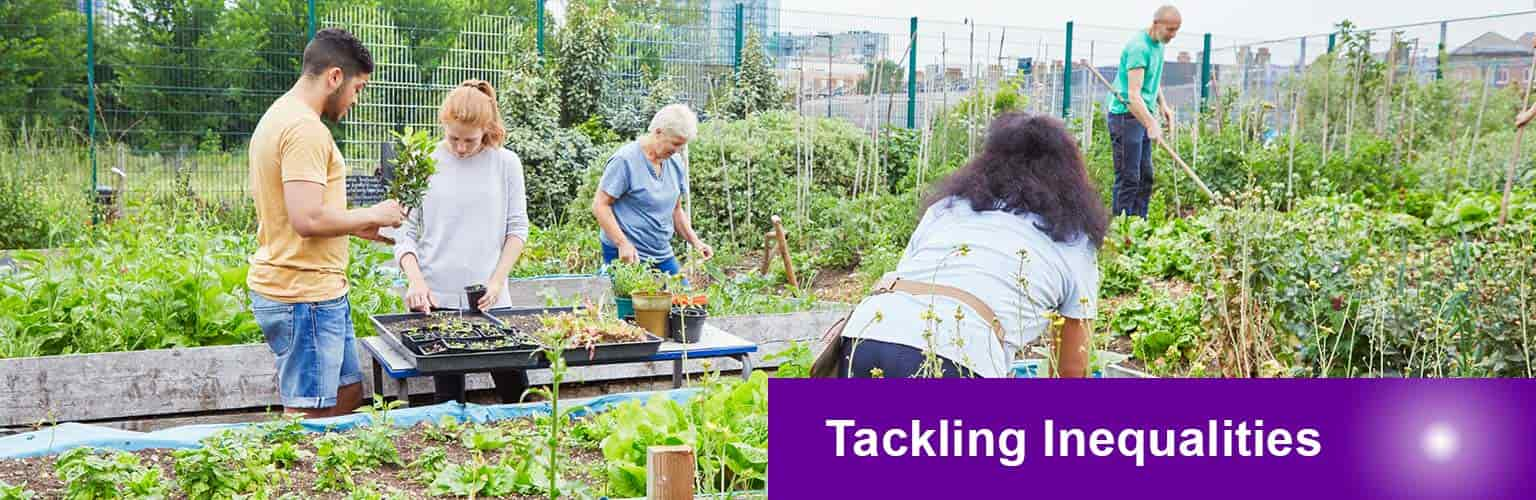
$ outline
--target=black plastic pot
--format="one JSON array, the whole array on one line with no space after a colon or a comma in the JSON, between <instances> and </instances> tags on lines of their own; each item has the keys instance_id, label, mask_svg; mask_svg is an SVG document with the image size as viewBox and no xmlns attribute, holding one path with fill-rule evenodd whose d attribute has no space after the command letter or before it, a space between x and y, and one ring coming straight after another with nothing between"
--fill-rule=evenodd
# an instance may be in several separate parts
<instances>
[{"instance_id":1,"label":"black plastic pot","mask_svg":"<svg viewBox=\"0 0 1536 500\"><path fill-rule=\"evenodd\" d=\"M480 284L465 286L465 292L468 300L467 309L474 312L480 312L479 303L487 291L484 285Z\"/></svg>"},{"instance_id":2,"label":"black plastic pot","mask_svg":"<svg viewBox=\"0 0 1536 500\"><path fill-rule=\"evenodd\" d=\"M682 343L697 343L702 336L702 331L708 317L707 311L699 308L692 308L674 307L669 314L667 332L670 339Z\"/></svg>"}]
</instances>

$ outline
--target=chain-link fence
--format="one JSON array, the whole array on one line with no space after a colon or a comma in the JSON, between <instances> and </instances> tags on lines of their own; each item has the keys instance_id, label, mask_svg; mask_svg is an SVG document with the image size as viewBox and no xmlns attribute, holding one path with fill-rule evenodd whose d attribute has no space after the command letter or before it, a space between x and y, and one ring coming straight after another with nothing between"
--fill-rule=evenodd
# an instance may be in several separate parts
<instances>
[{"instance_id":1,"label":"chain-link fence","mask_svg":"<svg viewBox=\"0 0 1536 500\"><path fill-rule=\"evenodd\" d=\"M369 88L334 133L355 173L371 173L391 130L433 127L442 94L464 79L479 78L504 88L510 60L555 56L564 19L540 0L484 0L388 7L323 0L248 0L161 5L127 1L15 0L0 14L0 42L26 49L7 51L0 78L0 175L74 186L119 185L135 195L188 194L207 199L242 200L247 196L245 143L267 105L288 89L298 74L302 48L314 29L334 26L352 31L370 47L378 64ZM602 114L648 98L658 82L666 82L680 99L707 113L752 49L765 58L791 107L804 115L840 118L864 128L929 126L939 114L973 95L1012 92L1031 111L1064 116L1089 138L1101 121L1121 51L1144 27L1122 28L1071 23L1045 28L986 24L970 18L935 20L787 10L773 0L710 0L683 9L615 3L611 52L603 66ZM1166 47L1163 92L1182 120L1209 106L1222 113L1262 108L1264 134L1279 135L1300 120L1339 118L1320 141L1362 130L1383 131L1392 109L1407 110L1413 99L1380 89L1409 82L1460 82L1447 88L1461 104L1492 100L1527 81L1533 35L1524 31L1536 18L1535 11L1371 29L1342 25L1335 32L1264 41L1185 32ZM1353 87L1380 95L1376 102L1318 97ZM1300 112L1307 106L1352 106L1346 111ZM1507 119L1502 109L1488 119Z\"/></svg>"}]
</instances>

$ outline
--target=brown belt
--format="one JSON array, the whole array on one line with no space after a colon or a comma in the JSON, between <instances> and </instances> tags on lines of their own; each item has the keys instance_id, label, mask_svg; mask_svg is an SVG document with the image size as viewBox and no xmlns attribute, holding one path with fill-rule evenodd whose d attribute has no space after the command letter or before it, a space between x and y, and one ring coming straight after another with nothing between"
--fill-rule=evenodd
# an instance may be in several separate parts
<instances>
[{"instance_id":1,"label":"brown belt","mask_svg":"<svg viewBox=\"0 0 1536 500\"><path fill-rule=\"evenodd\" d=\"M958 301L978 313L984 321L989 324L993 332L1006 352L1007 348L1004 330L993 309L974 295L958 288L938 284L909 280L887 276L880 281L873 289L872 296L892 292L899 292L914 296L925 295L931 295L945 297Z\"/></svg>"}]
</instances>

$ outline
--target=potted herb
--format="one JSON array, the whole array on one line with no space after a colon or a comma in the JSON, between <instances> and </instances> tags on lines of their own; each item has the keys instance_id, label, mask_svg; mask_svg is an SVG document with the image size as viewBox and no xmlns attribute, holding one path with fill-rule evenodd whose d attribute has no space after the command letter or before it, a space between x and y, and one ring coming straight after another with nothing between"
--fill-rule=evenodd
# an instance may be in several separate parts
<instances>
[{"instance_id":1,"label":"potted herb","mask_svg":"<svg viewBox=\"0 0 1536 500\"><path fill-rule=\"evenodd\" d=\"M666 290L668 278L666 274L658 270L647 268L644 273L644 278L636 280L630 295L637 324L658 337L666 337L667 317L671 308L672 298L670 293Z\"/></svg>"},{"instance_id":2,"label":"potted herb","mask_svg":"<svg viewBox=\"0 0 1536 500\"><path fill-rule=\"evenodd\" d=\"M650 267L644 263L627 263L616 260L608 265L606 271L613 283L613 291L617 318L623 318L635 315L631 297L640 282L650 279Z\"/></svg>"}]
</instances>

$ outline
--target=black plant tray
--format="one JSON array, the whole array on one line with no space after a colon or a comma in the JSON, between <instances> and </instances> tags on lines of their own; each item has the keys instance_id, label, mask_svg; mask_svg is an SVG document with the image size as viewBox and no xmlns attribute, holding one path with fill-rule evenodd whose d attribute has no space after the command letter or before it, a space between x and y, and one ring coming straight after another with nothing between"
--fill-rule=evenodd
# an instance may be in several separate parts
<instances>
[{"instance_id":1,"label":"black plant tray","mask_svg":"<svg viewBox=\"0 0 1536 500\"><path fill-rule=\"evenodd\" d=\"M417 370L424 372L452 372L481 371L504 368L512 369L536 367L545 360L536 345L521 345L494 350L454 349L450 348L435 354L424 354L421 346L390 327L402 322L425 317L425 313L399 313L395 314L374 315L371 319L378 335L402 348L401 353L411 359ZM503 325L493 317L482 313L476 315L499 328ZM428 343L446 343L443 339Z\"/></svg>"}]
</instances>

